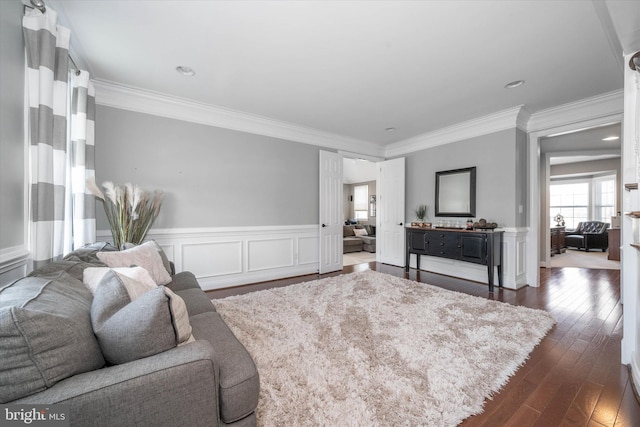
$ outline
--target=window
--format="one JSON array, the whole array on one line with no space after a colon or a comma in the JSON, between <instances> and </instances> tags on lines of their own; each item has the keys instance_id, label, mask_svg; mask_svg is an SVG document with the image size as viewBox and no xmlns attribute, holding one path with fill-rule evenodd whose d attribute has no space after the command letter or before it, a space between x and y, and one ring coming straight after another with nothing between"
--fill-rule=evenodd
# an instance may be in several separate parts
<instances>
[{"instance_id":1,"label":"window","mask_svg":"<svg viewBox=\"0 0 640 427\"><path fill-rule=\"evenodd\" d=\"M616 186L615 175L611 175L595 178L594 179L594 210L595 208L594 217L595 220L609 223L611 222L611 217L616 214Z\"/></svg>"},{"instance_id":2,"label":"window","mask_svg":"<svg viewBox=\"0 0 640 427\"><path fill-rule=\"evenodd\" d=\"M368 185L355 185L354 188L354 215L356 219L368 220L368 204L369 200L368 191Z\"/></svg>"},{"instance_id":3,"label":"window","mask_svg":"<svg viewBox=\"0 0 640 427\"><path fill-rule=\"evenodd\" d=\"M616 175L607 175L593 178L586 178L567 181L560 181L552 182L550 186L550 209L549 214L552 226L556 224L554 217L559 213L563 216L566 228L576 228L579 222L591 220L611 223L611 218L616 212Z\"/></svg>"},{"instance_id":4,"label":"window","mask_svg":"<svg viewBox=\"0 0 640 427\"><path fill-rule=\"evenodd\" d=\"M588 220L589 215L589 202L590 184L588 179L583 181L579 181L556 183L550 185L550 212L551 225L556 225L554 218L557 214L563 215L566 228L576 228L579 222Z\"/></svg>"}]
</instances>

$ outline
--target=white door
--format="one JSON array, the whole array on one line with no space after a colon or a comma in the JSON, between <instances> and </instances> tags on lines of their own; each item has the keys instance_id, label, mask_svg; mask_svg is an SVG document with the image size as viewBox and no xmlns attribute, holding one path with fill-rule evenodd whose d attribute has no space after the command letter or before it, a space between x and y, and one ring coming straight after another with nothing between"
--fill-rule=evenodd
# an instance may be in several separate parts
<instances>
[{"instance_id":1,"label":"white door","mask_svg":"<svg viewBox=\"0 0 640 427\"><path fill-rule=\"evenodd\" d=\"M343 162L342 155L330 152L320 151L320 182L319 197L320 241L319 245L320 261L319 272L322 274L343 269L342 251L343 247L343 217L342 206L343 184Z\"/></svg>"},{"instance_id":2,"label":"white door","mask_svg":"<svg viewBox=\"0 0 640 427\"><path fill-rule=\"evenodd\" d=\"M405 230L404 226L405 202L405 158L399 158L378 163L378 200L377 223L376 238L380 240L377 246L377 261L388 264L405 267Z\"/></svg>"}]
</instances>

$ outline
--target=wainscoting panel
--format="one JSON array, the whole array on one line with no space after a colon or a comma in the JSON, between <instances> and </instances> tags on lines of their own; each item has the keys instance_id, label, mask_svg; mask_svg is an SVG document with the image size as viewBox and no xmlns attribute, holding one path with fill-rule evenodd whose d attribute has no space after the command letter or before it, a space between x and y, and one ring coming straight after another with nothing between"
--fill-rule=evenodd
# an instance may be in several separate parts
<instances>
[{"instance_id":1,"label":"wainscoting panel","mask_svg":"<svg viewBox=\"0 0 640 427\"><path fill-rule=\"evenodd\" d=\"M318 225L302 225L300 226L265 226L151 230L146 239L156 241L166 253L168 258L175 263L176 271L191 271L197 278L202 288L206 290L216 289L319 272L319 238ZM98 240L111 241L111 233L107 230L98 230Z\"/></svg>"},{"instance_id":2,"label":"wainscoting panel","mask_svg":"<svg viewBox=\"0 0 640 427\"><path fill-rule=\"evenodd\" d=\"M30 269L30 252L23 246L18 246L0 250L0 286L8 284L20 278L25 276Z\"/></svg>"},{"instance_id":3,"label":"wainscoting panel","mask_svg":"<svg viewBox=\"0 0 640 427\"><path fill-rule=\"evenodd\" d=\"M213 277L241 273L242 271L242 240L191 244L186 242L181 245L182 261L182 269L190 271L198 277Z\"/></svg>"},{"instance_id":4,"label":"wainscoting panel","mask_svg":"<svg viewBox=\"0 0 640 427\"><path fill-rule=\"evenodd\" d=\"M248 271L254 271L285 267L292 267L294 264L294 238L288 238L284 239L252 240L247 241L248 248L247 250L248 258Z\"/></svg>"}]
</instances>

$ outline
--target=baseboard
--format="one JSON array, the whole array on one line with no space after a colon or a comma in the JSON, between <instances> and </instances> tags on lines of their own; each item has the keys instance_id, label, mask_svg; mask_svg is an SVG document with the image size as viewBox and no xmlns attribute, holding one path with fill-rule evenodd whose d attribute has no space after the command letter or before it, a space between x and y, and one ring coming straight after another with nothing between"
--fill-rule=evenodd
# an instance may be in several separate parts
<instances>
[{"instance_id":1,"label":"baseboard","mask_svg":"<svg viewBox=\"0 0 640 427\"><path fill-rule=\"evenodd\" d=\"M636 352L632 352L632 359L630 365L629 364L630 370L630 374L631 372L630 378L635 396L640 404L640 355Z\"/></svg>"}]
</instances>

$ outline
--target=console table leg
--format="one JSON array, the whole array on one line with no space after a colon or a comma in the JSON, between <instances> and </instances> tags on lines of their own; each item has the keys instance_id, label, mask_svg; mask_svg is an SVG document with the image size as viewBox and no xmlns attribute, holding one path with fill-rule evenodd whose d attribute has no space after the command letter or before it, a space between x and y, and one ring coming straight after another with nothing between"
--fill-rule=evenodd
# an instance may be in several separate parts
<instances>
[{"instance_id":1,"label":"console table leg","mask_svg":"<svg viewBox=\"0 0 640 427\"><path fill-rule=\"evenodd\" d=\"M494 290L494 268L493 263L489 263L488 266L488 278L489 292L493 292Z\"/></svg>"}]
</instances>

